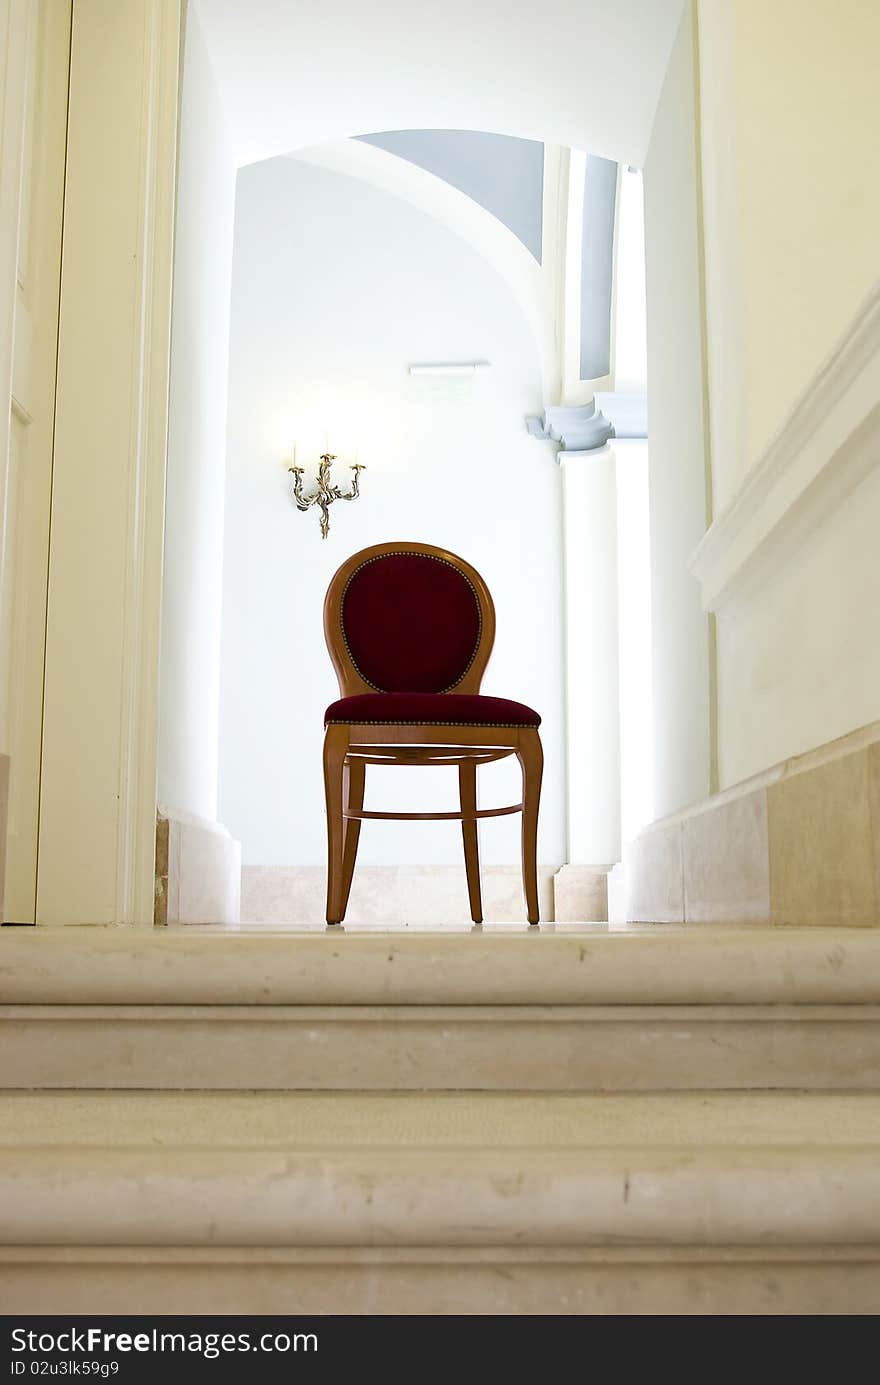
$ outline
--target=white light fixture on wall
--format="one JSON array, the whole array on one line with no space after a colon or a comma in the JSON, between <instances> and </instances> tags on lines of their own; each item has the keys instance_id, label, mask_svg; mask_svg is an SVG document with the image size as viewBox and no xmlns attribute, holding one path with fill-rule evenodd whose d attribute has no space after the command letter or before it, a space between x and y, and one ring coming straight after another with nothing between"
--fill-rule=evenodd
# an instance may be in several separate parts
<instances>
[{"instance_id":1,"label":"white light fixture on wall","mask_svg":"<svg viewBox=\"0 0 880 1385\"><path fill-rule=\"evenodd\" d=\"M489 361L477 361L475 362L451 363L435 363L413 364L409 365L409 374L415 376L471 376L492 367Z\"/></svg>"}]
</instances>

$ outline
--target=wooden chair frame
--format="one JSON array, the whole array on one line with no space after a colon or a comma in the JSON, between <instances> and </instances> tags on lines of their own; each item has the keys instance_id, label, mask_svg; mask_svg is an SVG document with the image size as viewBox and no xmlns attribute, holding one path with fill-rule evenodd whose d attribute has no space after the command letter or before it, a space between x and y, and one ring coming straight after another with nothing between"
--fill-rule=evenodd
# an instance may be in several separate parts
<instances>
[{"instance_id":1,"label":"wooden chair frame","mask_svg":"<svg viewBox=\"0 0 880 1385\"><path fill-rule=\"evenodd\" d=\"M377 724L331 723L326 726L323 755L328 843L327 924L341 924L346 912L356 860L361 822L370 819L399 820L459 820L461 824L471 915L476 924L482 923L482 914L477 825L480 819L522 812L522 874L528 921L535 926L539 921L537 877L537 829L543 767L543 752L537 727L439 724ZM347 647L342 626L343 597L351 577L365 563L392 553L424 554L447 563L466 576L476 595L481 614L481 629L472 661L449 693L478 693L495 637L495 612L491 594L479 573L459 556L431 545L398 541L372 546L350 557L330 582L324 605L324 633L343 697L377 691L360 674ZM370 813L363 808L367 764L458 767L460 811L435 813ZM523 802L496 809L477 810L477 766L515 754L522 768Z\"/></svg>"}]
</instances>

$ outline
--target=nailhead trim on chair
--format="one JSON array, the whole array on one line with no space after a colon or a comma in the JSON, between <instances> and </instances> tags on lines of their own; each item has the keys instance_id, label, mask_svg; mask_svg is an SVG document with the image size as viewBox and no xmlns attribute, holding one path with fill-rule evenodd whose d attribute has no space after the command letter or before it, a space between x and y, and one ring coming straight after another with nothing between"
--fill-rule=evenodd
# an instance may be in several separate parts
<instances>
[{"instance_id":1,"label":"nailhead trim on chair","mask_svg":"<svg viewBox=\"0 0 880 1385\"><path fill-rule=\"evenodd\" d=\"M453 684L436 692L447 693L460 684L470 669L476 657L482 637L483 621L482 608L477 590L465 572L449 560L433 555L410 550L400 550L389 553L376 555L360 564L350 575L345 584L339 606L339 616L340 630L344 647L353 666L358 675L368 686L381 693L389 690L380 687L365 677L354 657L347 640L343 618L346 594L351 583L359 572L368 565L392 557L412 556L440 563L449 567L467 582L474 596L478 615L478 631L473 651L465 668ZM397 724L404 725L415 724L438 725L472 725L464 722L446 723L427 723L405 722L390 723L380 722L362 722L357 724L372 725Z\"/></svg>"},{"instance_id":2,"label":"nailhead trim on chair","mask_svg":"<svg viewBox=\"0 0 880 1385\"><path fill-rule=\"evenodd\" d=\"M492 729L538 729L538 723L506 723L451 721L399 720L346 720L332 719L325 722L326 725L403 726L418 725L443 727L448 726L459 726Z\"/></svg>"}]
</instances>

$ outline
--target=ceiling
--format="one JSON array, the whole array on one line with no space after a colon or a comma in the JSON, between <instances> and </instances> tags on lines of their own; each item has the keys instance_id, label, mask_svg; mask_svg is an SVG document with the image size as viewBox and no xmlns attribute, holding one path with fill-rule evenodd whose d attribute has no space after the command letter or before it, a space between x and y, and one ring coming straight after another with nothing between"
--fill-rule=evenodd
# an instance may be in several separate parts
<instances>
[{"instance_id":1,"label":"ceiling","mask_svg":"<svg viewBox=\"0 0 880 1385\"><path fill-rule=\"evenodd\" d=\"M204 32L227 114L237 163L249 163L321 141L376 131L446 129L492 131L579 148L637 166L644 161L653 117L684 0L474 0L276 0L190 0Z\"/></svg>"}]
</instances>

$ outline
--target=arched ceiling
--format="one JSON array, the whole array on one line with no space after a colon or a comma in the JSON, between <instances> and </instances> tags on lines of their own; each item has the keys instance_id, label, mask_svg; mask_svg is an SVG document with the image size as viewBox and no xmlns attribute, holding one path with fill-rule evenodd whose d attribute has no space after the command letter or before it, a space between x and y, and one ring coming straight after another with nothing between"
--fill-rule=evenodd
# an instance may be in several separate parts
<instances>
[{"instance_id":1,"label":"arched ceiling","mask_svg":"<svg viewBox=\"0 0 880 1385\"><path fill-rule=\"evenodd\" d=\"M539 263L542 257L544 183L544 143L502 134L452 130L404 130L360 135L357 140L373 145L428 171L455 187L477 202L511 230Z\"/></svg>"},{"instance_id":2,"label":"arched ceiling","mask_svg":"<svg viewBox=\"0 0 880 1385\"><path fill-rule=\"evenodd\" d=\"M236 161L246 164L330 139L376 131L424 129L466 129L503 133L586 149L617 161L640 165L644 160L657 101L684 0L446 0L441 5L424 0L191 0L202 24L226 110Z\"/></svg>"},{"instance_id":3,"label":"arched ceiling","mask_svg":"<svg viewBox=\"0 0 880 1385\"><path fill-rule=\"evenodd\" d=\"M307 149L298 149L287 156L295 162L310 163L367 183L418 208L465 240L507 284L529 323L539 355L545 397L556 398L560 389L557 332L558 288L556 228L552 228L544 264L534 257L514 231L476 199L443 178L368 141L347 139L324 142ZM558 158L550 153L547 174L557 188Z\"/></svg>"}]
</instances>

